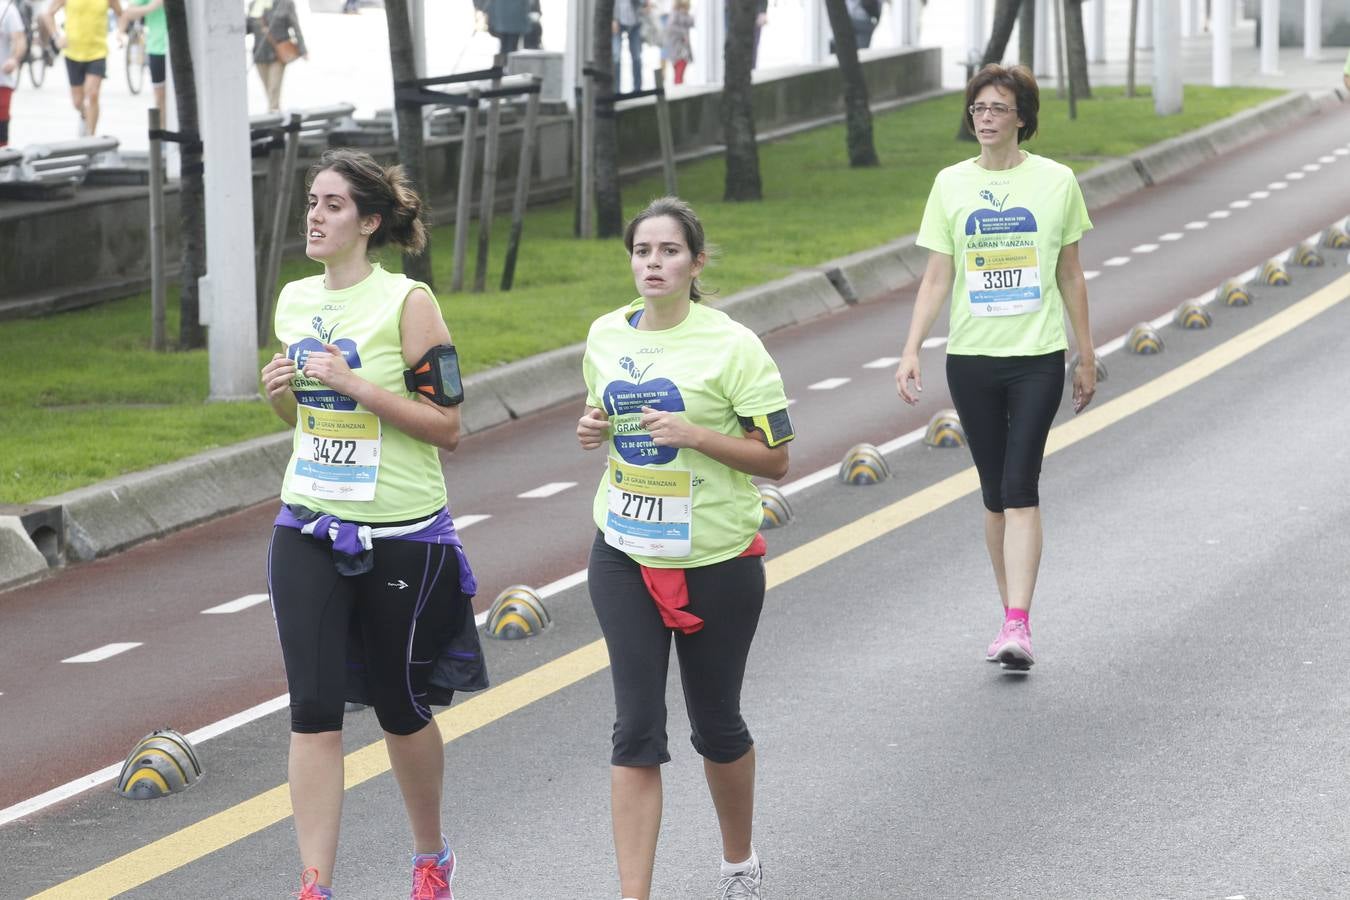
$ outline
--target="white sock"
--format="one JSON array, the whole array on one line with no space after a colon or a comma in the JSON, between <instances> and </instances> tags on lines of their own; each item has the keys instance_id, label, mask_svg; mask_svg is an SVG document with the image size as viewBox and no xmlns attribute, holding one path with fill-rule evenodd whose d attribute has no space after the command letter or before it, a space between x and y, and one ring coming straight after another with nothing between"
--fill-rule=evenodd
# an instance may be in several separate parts
<instances>
[{"instance_id":1,"label":"white sock","mask_svg":"<svg viewBox=\"0 0 1350 900\"><path fill-rule=\"evenodd\" d=\"M723 859L721 865L721 875L725 877L752 873L759 869L759 861L757 855L752 845L752 851L750 856L747 860L737 863L733 863Z\"/></svg>"}]
</instances>

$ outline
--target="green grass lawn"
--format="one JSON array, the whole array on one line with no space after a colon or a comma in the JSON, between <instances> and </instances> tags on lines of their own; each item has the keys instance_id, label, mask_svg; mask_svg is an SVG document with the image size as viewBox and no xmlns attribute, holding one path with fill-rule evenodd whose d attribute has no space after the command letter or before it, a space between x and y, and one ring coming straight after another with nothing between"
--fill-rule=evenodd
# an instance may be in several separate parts
<instances>
[{"instance_id":1,"label":"green grass lawn","mask_svg":"<svg viewBox=\"0 0 1350 900\"><path fill-rule=\"evenodd\" d=\"M0 353L5 373L0 382L0 504L26 502L281 429L266 403L207 404L208 366L206 351L156 354L149 350L150 296L142 294L81 311L0 325ZM722 159L690 163L679 170L680 192L699 212L717 252L703 280L721 296L914 232L934 175L940 168L975 153L974 145L953 140L962 98L954 94L881 115L873 121L881 167L854 171L847 167L842 125L824 128L761 147L762 203L722 203ZM571 237L573 212L569 202L530 211L513 291L438 295L468 373L583 340L591 319L636 295L620 241L578 241ZM1127 100L1119 88L1099 88L1093 100L1080 103L1078 121L1069 122L1066 103L1045 92L1039 136L1026 145L1031 151L1066 162L1079 172L1278 96L1273 90L1186 86L1184 114L1165 118L1155 117L1148 92ZM436 284L449 286L453 233L447 226L432 233ZM631 215L663 191L659 178L624 185L625 210ZM488 283L500 279L508 220L499 218L494 229ZM301 259L284 265L283 280L316 273L318 265ZM169 334L176 334L176 296L171 295ZM470 235L470 268L477 235ZM397 269L397 258L389 255L384 264Z\"/></svg>"}]
</instances>

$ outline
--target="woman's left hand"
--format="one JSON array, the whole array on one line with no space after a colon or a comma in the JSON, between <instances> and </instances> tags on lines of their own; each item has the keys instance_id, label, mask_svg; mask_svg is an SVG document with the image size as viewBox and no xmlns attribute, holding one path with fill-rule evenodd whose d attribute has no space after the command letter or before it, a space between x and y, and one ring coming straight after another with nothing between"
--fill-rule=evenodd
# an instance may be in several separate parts
<instances>
[{"instance_id":1,"label":"woman's left hand","mask_svg":"<svg viewBox=\"0 0 1350 900\"><path fill-rule=\"evenodd\" d=\"M350 396L350 391L346 389L351 386L356 378L344 357L341 349L334 344L324 344L324 353L312 352L308 355L303 372L306 376L316 379L326 386Z\"/></svg>"},{"instance_id":2,"label":"woman's left hand","mask_svg":"<svg viewBox=\"0 0 1350 900\"><path fill-rule=\"evenodd\" d=\"M1076 364L1073 376L1073 391L1072 400L1075 415L1085 409L1094 397L1097 379L1096 364L1095 358L1085 362L1081 360Z\"/></svg>"},{"instance_id":3,"label":"woman's left hand","mask_svg":"<svg viewBox=\"0 0 1350 900\"><path fill-rule=\"evenodd\" d=\"M697 438L698 428L677 414L643 406L640 426L647 431L655 445L681 448L692 448Z\"/></svg>"}]
</instances>

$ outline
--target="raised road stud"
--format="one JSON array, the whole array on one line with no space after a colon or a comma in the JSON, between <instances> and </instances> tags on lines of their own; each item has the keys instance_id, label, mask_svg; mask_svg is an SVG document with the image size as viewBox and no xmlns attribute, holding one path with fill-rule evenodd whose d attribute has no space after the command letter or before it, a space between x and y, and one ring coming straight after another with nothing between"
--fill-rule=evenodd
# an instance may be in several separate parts
<instances>
[{"instance_id":1,"label":"raised road stud","mask_svg":"<svg viewBox=\"0 0 1350 900\"><path fill-rule=\"evenodd\" d=\"M966 443L966 438L957 413L954 409L946 409L938 412L931 418L924 437L924 443L930 447L953 448L965 447Z\"/></svg>"},{"instance_id":2,"label":"raised road stud","mask_svg":"<svg viewBox=\"0 0 1350 900\"><path fill-rule=\"evenodd\" d=\"M763 513L761 528L768 529L780 527L787 524L793 517L792 509L785 496L779 489L771 485L760 485L759 489L761 497Z\"/></svg>"},{"instance_id":3,"label":"raised road stud","mask_svg":"<svg viewBox=\"0 0 1350 900\"><path fill-rule=\"evenodd\" d=\"M1277 258L1272 258L1263 265L1260 277L1263 284L1274 286L1288 286L1291 282L1283 262Z\"/></svg>"},{"instance_id":4,"label":"raised road stud","mask_svg":"<svg viewBox=\"0 0 1350 900\"><path fill-rule=\"evenodd\" d=\"M1326 229L1322 236L1321 242L1323 246L1333 249L1345 249L1350 248L1350 233L1347 229L1347 222L1342 222Z\"/></svg>"},{"instance_id":5,"label":"raised road stud","mask_svg":"<svg viewBox=\"0 0 1350 900\"><path fill-rule=\"evenodd\" d=\"M848 485L870 485L880 483L890 477L889 467L880 451L873 444L861 443L851 448L844 456L839 472L839 479Z\"/></svg>"},{"instance_id":6,"label":"raised road stud","mask_svg":"<svg viewBox=\"0 0 1350 900\"><path fill-rule=\"evenodd\" d=\"M180 733L172 729L158 729L140 740L125 761L119 776L116 790L121 796L133 799L153 799L182 791L194 784L202 775L202 767L189 741Z\"/></svg>"},{"instance_id":7,"label":"raised road stud","mask_svg":"<svg viewBox=\"0 0 1350 900\"><path fill-rule=\"evenodd\" d=\"M1106 381L1108 376L1107 370L1102 359L1098 356L1095 361L1096 375L1096 381L1099 383ZM1074 372L1078 367L1080 360L1079 355L1075 354L1071 359L1066 371L1066 376L1071 382Z\"/></svg>"},{"instance_id":8,"label":"raised road stud","mask_svg":"<svg viewBox=\"0 0 1350 900\"><path fill-rule=\"evenodd\" d=\"M1157 330L1150 323L1144 322L1138 324L1131 329L1126 344L1130 352L1139 355L1154 355L1162 352L1164 348L1163 341Z\"/></svg>"},{"instance_id":9,"label":"raised road stud","mask_svg":"<svg viewBox=\"0 0 1350 900\"><path fill-rule=\"evenodd\" d=\"M517 584L508 587L499 594L490 609L485 628L489 636L505 640L516 640L533 636L547 628L551 619L541 599L533 589L526 585Z\"/></svg>"},{"instance_id":10,"label":"raised road stud","mask_svg":"<svg viewBox=\"0 0 1350 900\"><path fill-rule=\"evenodd\" d=\"M1244 284L1234 279L1230 279L1222 283L1215 293L1215 300L1226 306L1233 307L1247 306L1251 304L1251 296Z\"/></svg>"},{"instance_id":11,"label":"raised road stud","mask_svg":"<svg viewBox=\"0 0 1350 900\"><path fill-rule=\"evenodd\" d=\"M1325 261L1321 253L1313 242L1305 241L1295 246L1291 252L1290 258L1293 263L1302 267L1310 268L1323 266Z\"/></svg>"},{"instance_id":12,"label":"raised road stud","mask_svg":"<svg viewBox=\"0 0 1350 900\"><path fill-rule=\"evenodd\" d=\"M1184 329L1191 330L1200 330L1209 328L1213 322L1209 313L1201 304L1191 301L1185 301L1177 308L1174 318L1175 324Z\"/></svg>"}]
</instances>

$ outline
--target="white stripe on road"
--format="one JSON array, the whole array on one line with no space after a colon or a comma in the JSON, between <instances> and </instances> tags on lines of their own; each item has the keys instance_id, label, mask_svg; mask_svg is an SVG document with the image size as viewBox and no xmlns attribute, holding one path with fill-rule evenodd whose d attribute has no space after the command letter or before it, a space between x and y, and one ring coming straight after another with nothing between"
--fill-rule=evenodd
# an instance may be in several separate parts
<instances>
[{"instance_id":1,"label":"white stripe on road","mask_svg":"<svg viewBox=\"0 0 1350 900\"><path fill-rule=\"evenodd\" d=\"M462 530L472 525L486 520L491 518L491 514L470 514L468 515L458 516L453 519L456 530Z\"/></svg>"},{"instance_id":2,"label":"white stripe on road","mask_svg":"<svg viewBox=\"0 0 1350 900\"><path fill-rule=\"evenodd\" d=\"M235 600L210 608L202 610L202 614L230 614L238 612L268 600L268 594L249 594Z\"/></svg>"},{"instance_id":3,"label":"white stripe on road","mask_svg":"<svg viewBox=\"0 0 1350 900\"><path fill-rule=\"evenodd\" d=\"M1249 207L1252 205L1251 200L1245 199L1241 199L1230 202L1229 207L1235 209L1244 209Z\"/></svg>"},{"instance_id":4,"label":"white stripe on road","mask_svg":"<svg viewBox=\"0 0 1350 900\"><path fill-rule=\"evenodd\" d=\"M1083 274L1085 281L1089 281L1094 279L1100 275L1100 272L1097 270L1084 270Z\"/></svg>"},{"instance_id":5,"label":"white stripe on road","mask_svg":"<svg viewBox=\"0 0 1350 900\"><path fill-rule=\"evenodd\" d=\"M1134 247L1131 252L1134 253L1143 254L1150 253L1158 249L1159 244L1147 243Z\"/></svg>"},{"instance_id":6,"label":"white stripe on road","mask_svg":"<svg viewBox=\"0 0 1350 900\"><path fill-rule=\"evenodd\" d=\"M1350 153L1350 148L1343 147L1341 148L1337 148L1333 151L1334 155L1339 156L1344 156Z\"/></svg>"},{"instance_id":7,"label":"white stripe on road","mask_svg":"<svg viewBox=\"0 0 1350 900\"><path fill-rule=\"evenodd\" d=\"M1107 266L1117 267L1122 266L1130 262L1130 257L1124 256L1118 256L1105 260L1103 264Z\"/></svg>"},{"instance_id":8,"label":"white stripe on road","mask_svg":"<svg viewBox=\"0 0 1350 900\"><path fill-rule=\"evenodd\" d=\"M1336 162L1336 157L1331 155L1326 155L1319 157L1318 161L1323 164L1330 164Z\"/></svg>"},{"instance_id":9,"label":"white stripe on road","mask_svg":"<svg viewBox=\"0 0 1350 900\"><path fill-rule=\"evenodd\" d=\"M898 365L900 357L882 357L863 364L862 368L869 369L886 369Z\"/></svg>"},{"instance_id":10,"label":"white stripe on road","mask_svg":"<svg viewBox=\"0 0 1350 900\"><path fill-rule=\"evenodd\" d=\"M1185 234L1178 232L1169 232L1159 236L1159 241L1176 241L1183 238Z\"/></svg>"},{"instance_id":11,"label":"white stripe on road","mask_svg":"<svg viewBox=\"0 0 1350 900\"><path fill-rule=\"evenodd\" d=\"M527 499L537 499L546 498L554 495L575 486L576 482L551 482L517 495L518 498Z\"/></svg>"},{"instance_id":12,"label":"white stripe on road","mask_svg":"<svg viewBox=\"0 0 1350 900\"><path fill-rule=\"evenodd\" d=\"M1284 189L1288 186L1287 182L1279 181L1275 181L1268 184L1267 187L1272 190L1280 190Z\"/></svg>"},{"instance_id":13,"label":"white stripe on road","mask_svg":"<svg viewBox=\"0 0 1350 900\"><path fill-rule=\"evenodd\" d=\"M1252 192L1248 195L1250 199L1267 199L1270 195L1270 191L1259 190Z\"/></svg>"},{"instance_id":14,"label":"white stripe on road","mask_svg":"<svg viewBox=\"0 0 1350 900\"><path fill-rule=\"evenodd\" d=\"M946 336L940 336L936 337L930 337L924 340L921 345L921 349L931 349L943 346L947 343L948 339Z\"/></svg>"},{"instance_id":15,"label":"white stripe on road","mask_svg":"<svg viewBox=\"0 0 1350 900\"><path fill-rule=\"evenodd\" d=\"M1228 218L1231 214L1231 212L1227 210L1216 210L1208 213L1208 218L1213 219L1221 219Z\"/></svg>"},{"instance_id":16,"label":"white stripe on road","mask_svg":"<svg viewBox=\"0 0 1350 900\"><path fill-rule=\"evenodd\" d=\"M850 382L852 378L844 377L832 377L815 383L808 386L808 390L817 390L819 391L832 390Z\"/></svg>"},{"instance_id":17,"label":"white stripe on road","mask_svg":"<svg viewBox=\"0 0 1350 900\"><path fill-rule=\"evenodd\" d=\"M62 660L63 663L89 663L102 661L136 647L141 646L141 642L124 642L120 643L111 643L79 655Z\"/></svg>"},{"instance_id":18,"label":"white stripe on road","mask_svg":"<svg viewBox=\"0 0 1350 900\"><path fill-rule=\"evenodd\" d=\"M1321 166L1316 163L1310 163L1302 166L1302 169L1306 172L1315 172L1320 170Z\"/></svg>"},{"instance_id":19,"label":"white stripe on road","mask_svg":"<svg viewBox=\"0 0 1350 900\"><path fill-rule=\"evenodd\" d=\"M1201 230L1207 227L1209 223L1205 221L1193 221L1185 224L1184 228L1190 230Z\"/></svg>"},{"instance_id":20,"label":"white stripe on road","mask_svg":"<svg viewBox=\"0 0 1350 900\"><path fill-rule=\"evenodd\" d=\"M1304 178L1305 174L1300 171L1287 172L1284 177L1288 180L1299 180Z\"/></svg>"}]
</instances>

